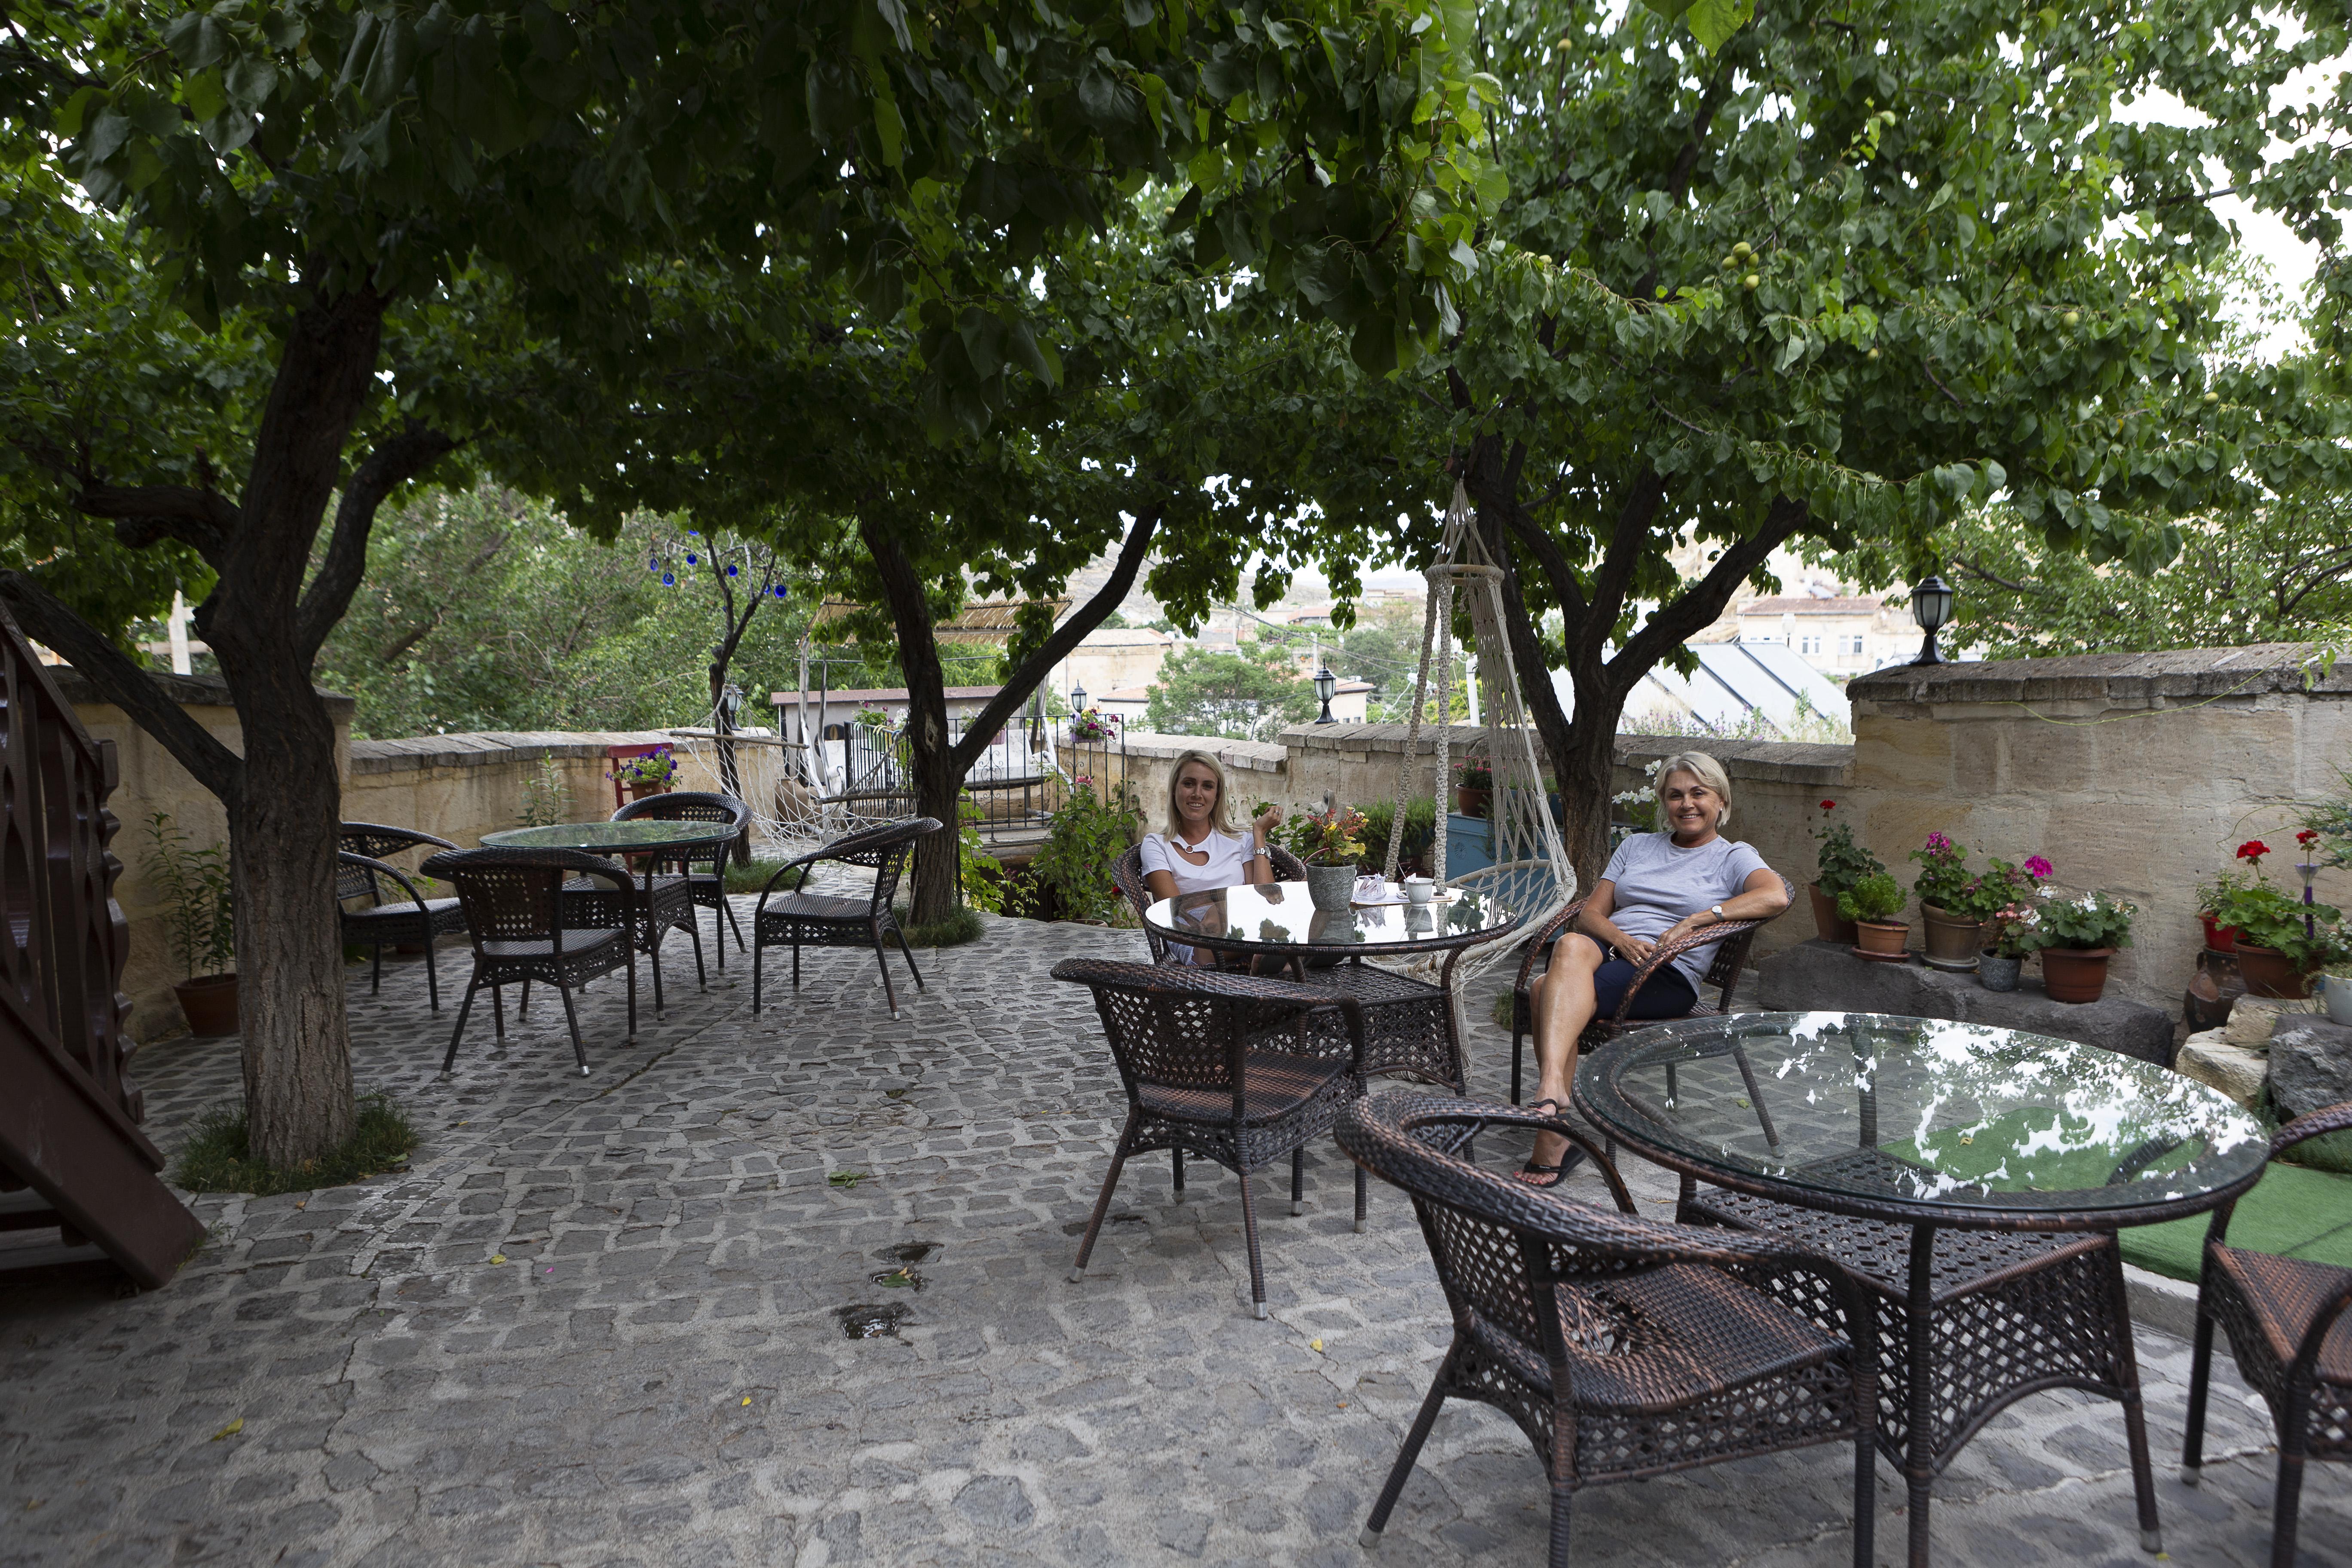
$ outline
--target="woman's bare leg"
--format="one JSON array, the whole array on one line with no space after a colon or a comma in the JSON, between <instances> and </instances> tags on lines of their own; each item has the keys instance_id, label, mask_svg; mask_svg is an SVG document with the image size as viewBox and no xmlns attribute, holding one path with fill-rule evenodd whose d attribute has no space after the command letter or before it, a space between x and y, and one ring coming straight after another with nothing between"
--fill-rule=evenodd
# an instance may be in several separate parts
<instances>
[{"instance_id":1,"label":"woman's bare leg","mask_svg":"<svg viewBox=\"0 0 2352 1568\"><path fill-rule=\"evenodd\" d=\"M1601 946L1580 933L1570 932L1557 942L1549 965L1534 987L1534 1035L1538 1073L1538 1097L1551 1100L1564 1110L1570 1105L1570 1090L1580 1036L1596 1013L1594 974L1605 958ZM1544 1133L1538 1136L1534 1158L1538 1164L1558 1163L1568 1143L1557 1134Z\"/></svg>"}]
</instances>

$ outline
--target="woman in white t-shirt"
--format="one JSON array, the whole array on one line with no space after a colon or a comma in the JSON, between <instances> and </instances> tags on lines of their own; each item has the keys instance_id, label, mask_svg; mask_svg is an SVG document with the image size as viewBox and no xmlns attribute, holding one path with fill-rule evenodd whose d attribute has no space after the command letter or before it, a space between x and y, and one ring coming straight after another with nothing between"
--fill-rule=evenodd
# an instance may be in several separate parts
<instances>
[{"instance_id":1,"label":"woman in white t-shirt","mask_svg":"<svg viewBox=\"0 0 2352 1568\"><path fill-rule=\"evenodd\" d=\"M1628 836L1587 899L1573 929L1558 939L1548 970L1532 989L1539 1093L1530 1109L1566 1111L1581 1033L1599 1012L1616 1013L1639 965L1657 943L1724 921L1771 917L1788 907L1786 886L1750 846L1721 837L1730 808L1730 784L1719 763L1705 753L1688 751L1662 763L1654 789L1663 832ZM1635 994L1629 1018L1654 1019L1684 1016L1697 1001L1697 987L1714 956L1711 945L1700 945L1654 973ZM1532 1186L1557 1187L1582 1153L1557 1134L1542 1133L1520 1178Z\"/></svg>"},{"instance_id":2,"label":"woman in white t-shirt","mask_svg":"<svg viewBox=\"0 0 2352 1568\"><path fill-rule=\"evenodd\" d=\"M1231 826L1225 775L1215 757L1196 749L1180 755L1172 775L1167 817L1161 830L1145 836L1139 847L1146 884L1156 900L1249 883L1274 881L1266 840L1285 814L1272 805L1240 833ZM1179 949L1181 961L1213 964L1214 954Z\"/></svg>"}]
</instances>

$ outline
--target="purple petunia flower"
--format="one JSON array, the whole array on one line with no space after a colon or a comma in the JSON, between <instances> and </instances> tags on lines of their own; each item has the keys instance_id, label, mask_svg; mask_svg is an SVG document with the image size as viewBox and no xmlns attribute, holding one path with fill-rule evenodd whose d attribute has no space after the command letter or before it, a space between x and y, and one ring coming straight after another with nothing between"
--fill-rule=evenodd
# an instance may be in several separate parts
<instances>
[{"instance_id":1,"label":"purple petunia flower","mask_svg":"<svg viewBox=\"0 0 2352 1568\"><path fill-rule=\"evenodd\" d=\"M2042 857L2036 855L2028 858L2024 865L2024 868L2028 875L2037 879L2045 879L2052 875L2053 870L2052 863Z\"/></svg>"}]
</instances>

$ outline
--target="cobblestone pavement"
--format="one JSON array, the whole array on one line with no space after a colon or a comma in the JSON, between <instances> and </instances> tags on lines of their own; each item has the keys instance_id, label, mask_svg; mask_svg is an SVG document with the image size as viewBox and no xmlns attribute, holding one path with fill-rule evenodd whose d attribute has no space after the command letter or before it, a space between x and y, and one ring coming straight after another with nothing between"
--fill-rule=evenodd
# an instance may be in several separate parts
<instances>
[{"instance_id":1,"label":"cobblestone pavement","mask_svg":"<svg viewBox=\"0 0 2352 1568\"><path fill-rule=\"evenodd\" d=\"M1273 1321L1251 1320L1234 1181L1202 1164L1177 1205L1161 1159L1131 1171L1087 1280L1064 1279L1122 1110L1087 997L1045 977L1061 955L1139 952L1133 933L1004 921L974 946L920 957L930 984L892 1022L867 955L824 952L755 1019L740 954L701 991L675 943L668 1016L625 1045L617 983L593 987L581 1008L594 1074L577 1077L551 997L499 1044L478 1011L452 1078L435 1072L454 1013L426 1014L421 965L389 967L381 997L352 972L359 1078L398 1097L427 1134L410 1171L307 1197L198 1200L213 1240L168 1289L127 1300L89 1285L0 1289L0 1563L655 1564L1359 1563L1360 1523L1448 1336L1445 1311L1406 1203L1375 1183L1370 1234L1351 1233L1347 1169L1329 1147L1311 1164L1307 1215L1261 1205ZM1943 1564L2138 1563L2120 1416L2113 1405L2048 1394L2012 1408L1965 1450L1938 1489L1934 1533ZM1846 1458L1824 1449L1583 1494L1575 1557L1589 1563L1843 1563L1850 1554ZM1376 1559L1391 1564L1541 1562L1546 1490L1523 1439L1496 1415L1457 1405L1442 1418ZM2272 1474L2266 1427L2231 1373L2220 1378L2205 1488L2175 1481L2188 1347L2142 1332L2168 1546L2182 1564L2266 1562ZM149 1050L137 1065L163 1144L236 1089L234 1047L183 1041ZM2315 1465L2303 1505L2305 1563L2352 1563L2352 1474ZM1880 1466L1880 1560L1900 1555L1903 1492ZM1507 1038L1480 1026L1475 1088L1506 1082ZM887 1331L848 1338L844 1310L874 1308ZM1652 1171L1638 1188L1664 1216L1672 1188ZM919 1289L877 1283L904 1266Z\"/></svg>"}]
</instances>

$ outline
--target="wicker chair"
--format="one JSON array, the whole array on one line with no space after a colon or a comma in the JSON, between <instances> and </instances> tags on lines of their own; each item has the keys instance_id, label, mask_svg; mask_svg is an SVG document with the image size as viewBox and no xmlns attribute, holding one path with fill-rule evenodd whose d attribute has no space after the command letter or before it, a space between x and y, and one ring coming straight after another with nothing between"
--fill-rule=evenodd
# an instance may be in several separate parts
<instances>
[{"instance_id":1,"label":"wicker chair","mask_svg":"<svg viewBox=\"0 0 2352 1568\"><path fill-rule=\"evenodd\" d=\"M1352 956L1320 969L1294 962L1293 977L1305 984L1330 986L1354 996L1366 1009L1366 1075L1408 1077L1447 1088L1458 1094L1466 1091L1466 1075L1444 987L1405 976ZM1113 880L1135 909L1139 921L1154 899L1145 883L1139 845L1129 847L1113 865ZM1279 845L1267 847L1276 881L1304 882L1304 863ZM1142 929L1155 963L1173 963L1168 942L1146 923ZM1326 1015L1312 1026L1324 1031L1328 1047L1344 1050L1335 1015Z\"/></svg>"},{"instance_id":2,"label":"wicker chair","mask_svg":"<svg viewBox=\"0 0 2352 1568\"><path fill-rule=\"evenodd\" d=\"M925 986L893 911L892 901L915 842L942 827L937 818L919 817L853 832L780 868L764 887L755 911L752 952L754 967L753 1009L756 1015L762 1004L761 954L767 947L790 945L793 952L793 989L801 987L801 947L871 946L879 965L892 1018L900 1016L887 962L886 936L895 938L919 990ZM794 891L777 896L777 886L791 871L827 861L869 868L874 871L873 888L867 898L846 898Z\"/></svg>"},{"instance_id":3,"label":"wicker chair","mask_svg":"<svg viewBox=\"0 0 2352 1568\"><path fill-rule=\"evenodd\" d=\"M745 802L721 794L697 792L672 792L646 795L627 803L613 814L614 822L640 819L730 823L740 835L752 822L753 815ZM677 864L685 878L691 904L713 910L734 931L739 951L748 951L725 889L725 866L735 842L730 841L660 854L658 865ZM726 931L714 921L714 941L719 967L723 970Z\"/></svg>"},{"instance_id":4,"label":"wicker chair","mask_svg":"<svg viewBox=\"0 0 2352 1568\"><path fill-rule=\"evenodd\" d=\"M1127 1094L1129 1111L1069 1278L1082 1279L1125 1163L1131 1156L1164 1147L1172 1152L1174 1196L1181 1198L1187 1152L1233 1170L1239 1181L1255 1316L1268 1317L1249 1173L1289 1155L1293 1215L1304 1213L1304 1146L1328 1131L1342 1109L1363 1094L1364 1011L1353 997L1320 987L1228 973L1102 960L1071 959L1055 965L1053 978L1090 987ZM1319 1049L1303 1022L1328 1008L1342 1014L1349 1047L1343 1055ZM1272 1013L1287 1013L1297 1026L1282 1037L1287 1050L1262 1047ZM1355 1173L1355 1221L1360 1231L1365 1220L1365 1187L1361 1170Z\"/></svg>"},{"instance_id":5,"label":"wicker chair","mask_svg":"<svg viewBox=\"0 0 2352 1568\"><path fill-rule=\"evenodd\" d=\"M340 824L336 891L343 944L373 948L372 994L380 992L382 950L385 944L415 944L424 946L431 1010L438 1011L437 973L433 948L436 938L466 931L465 914L457 898L425 899L408 876L388 862L391 857L426 844L448 851L459 847L449 841L417 831L366 823ZM386 882L396 885L402 896L398 901L386 901ZM357 909L339 908L355 899L368 899L368 906Z\"/></svg>"},{"instance_id":6,"label":"wicker chair","mask_svg":"<svg viewBox=\"0 0 2352 1568\"><path fill-rule=\"evenodd\" d=\"M1855 1500L1853 1561L1861 1568L1873 1562L1875 1328L1868 1300L1844 1271L1828 1258L1777 1242L1643 1220L1613 1166L1581 1130L1568 1121L1455 1099L1402 1093L1356 1102L1339 1119L1337 1141L1357 1163L1410 1194L1455 1324L1453 1342L1368 1520L1362 1544L1375 1546L1446 1398L1492 1405L1519 1425L1549 1474L1551 1494L1549 1563L1568 1563L1572 1495L1581 1488L1825 1443L1852 1440ZM1563 1201L1471 1163L1454 1152L1485 1129L1548 1129L1584 1147L1609 1184L1619 1212ZM1786 1279L1835 1305L1843 1321L1829 1328L1785 1307L1754 1286Z\"/></svg>"},{"instance_id":7,"label":"wicker chair","mask_svg":"<svg viewBox=\"0 0 2352 1568\"><path fill-rule=\"evenodd\" d=\"M2301 1484L2306 1459L2352 1460L2352 1269L2231 1247L2223 1242L2234 1202L2214 1211L2204 1247L2181 1479L2193 1487L2199 1480L2215 1322L2225 1328L2241 1373L2269 1405L2277 1432L2279 1455L2271 1561L2274 1568L2293 1568ZM2311 1138L2352 1129L2352 1101L2307 1114L2277 1130L2271 1143L2273 1157Z\"/></svg>"},{"instance_id":8,"label":"wicker chair","mask_svg":"<svg viewBox=\"0 0 2352 1568\"><path fill-rule=\"evenodd\" d=\"M627 969L629 1039L636 1038L635 949L625 908L622 923L608 927L577 927L567 923L580 900L566 889L571 879L583 878L612 887L622 900L638 896L625 868L585 852L560 849L484 848L439 854L425 862L424 871L454 883L471 933L475 966L441 1071L451 1072L472 1002L480 988L491 986L497 1035L503 1038L503 1016L495 987L512 982L523 983L518 1018L526 1013L531 980L555 984L562 997L577 1063L583 1077L589 1070L572 995L573 988L620 968Z\"/></svg>"},{"instance_id":9,"label":"wicker chair","mask_svg":"<svg viewBox=\"0 0 2352 1568\"><path fill-rule=\"evenodd\" d=\"M1606 1020L1596 1016L1580 1037L1580 1050L1589 1050L1648 1024L1670 1020L1635 1020L1629 1016L1635 996L1658 970L1690 950L1718 943L1702 983L1718 989L1717 1000L1711 1005L1703 997L1684 1017L1727 1014L1733 1011L1733 994L1758 931L1776 916L1726 921L1655 946L1638 969L1616 1012ZM1529 943L1515 983L1510 1100L1514 1105L1522 1101L1524 1042L1533 1027L1532 989L1538 961L1545 961L1557 939L1572 929L1587 900L1580 900L1549 921ZM1780 878L1791 908L1794 902L1794 885ZM1768 1137L1778 1142L1765 1116ZM1762 1118L1762 1099L1753 1100Z\"/></svg>"}]
</instances>

